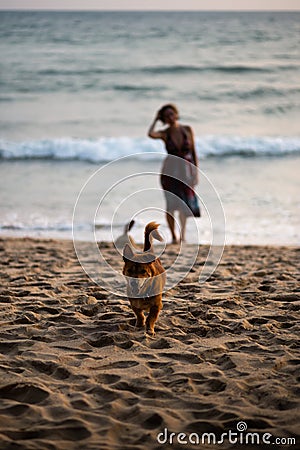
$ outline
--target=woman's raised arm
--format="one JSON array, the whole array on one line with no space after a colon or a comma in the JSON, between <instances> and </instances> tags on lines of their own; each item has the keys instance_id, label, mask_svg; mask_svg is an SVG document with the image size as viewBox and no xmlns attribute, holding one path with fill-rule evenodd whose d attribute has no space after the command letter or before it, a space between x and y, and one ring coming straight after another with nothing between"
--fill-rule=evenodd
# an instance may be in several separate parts
<instances>
[{"instance_id":1,"label":"woman's raised arm","mask_svg":"<svg viewBox=\"0 0 300 450\"><path fill-rule=\"evenodd\" d=\"M148 135L150 138L157 139L165 139L165 132L162 130L155 131L155 127L158 120L160 120L158 113L155 118L151 124L148 131Z\"/></svg>"}]
</instances>

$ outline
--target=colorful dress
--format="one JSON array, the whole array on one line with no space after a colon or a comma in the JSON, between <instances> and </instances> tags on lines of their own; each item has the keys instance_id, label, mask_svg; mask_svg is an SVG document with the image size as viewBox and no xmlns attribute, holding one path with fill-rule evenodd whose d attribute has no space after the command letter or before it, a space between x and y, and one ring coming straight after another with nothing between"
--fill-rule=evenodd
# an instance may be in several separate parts
<instances>
[{"instance_id":1,"label":"colorful dress","mask_svg":"<svg viewBox=\"0 0 300 450\"><path fill-rule=\"evenodd\" d=\"M169 212L177 210L183 212L187 217L190 216L200 217L200 210L197 197L194 191L193 186L196 184L194 180L197 178L197 169L194 164L192 148L192 144L189 139L187 132L182 126L181 129L183 136L183 143L180 149L172 139L168 130L165 143L168 154L164 162L161 175L161 184L164 190L167 204L167 211Z\"/></svg>"}]
</instances>

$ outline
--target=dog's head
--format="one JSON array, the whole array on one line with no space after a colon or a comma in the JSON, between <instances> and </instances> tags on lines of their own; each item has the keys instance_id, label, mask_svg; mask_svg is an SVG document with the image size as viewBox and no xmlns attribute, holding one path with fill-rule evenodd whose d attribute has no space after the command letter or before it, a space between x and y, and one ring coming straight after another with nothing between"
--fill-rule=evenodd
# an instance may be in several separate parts
<instances>
[{"instance_id":1,"label":"dog's head","mask_svg":"<svg viewBox=\"0 0 300 450\"><path fill-rule=\"evenodd\" d=\"M126 276L128 296L136 298L141 297L149 297L161 293L163 288L165 274L163 268L153 252L149 251L140 253L133 250L129 244L126 244L123 251L123 261L124 259L123 275Z\"/></svg>"}]
</instances>

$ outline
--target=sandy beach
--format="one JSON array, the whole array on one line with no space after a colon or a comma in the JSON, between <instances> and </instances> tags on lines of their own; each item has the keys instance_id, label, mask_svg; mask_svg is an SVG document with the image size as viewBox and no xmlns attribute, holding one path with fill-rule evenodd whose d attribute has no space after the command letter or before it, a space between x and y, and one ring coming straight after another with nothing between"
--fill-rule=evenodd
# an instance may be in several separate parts
<instances>
[{"instance_id":1,"label":"sandy beach","mask_svg":"<svg viewBox=\"0 0 300 450\"><path fill-rule=\"evenodd\" d=\"M273 1L266 9L250 3L246 8L228 5L200 7L200 1L175 2L99 1L0 1L1 66L0 119L0 345L0 450L141 450L224 449L241 450L300 449L299 320L300 291L299 280L299 223L300 157L299 113L300 92L299 35L300 12L289 10L287 0L277 12ZM169 145L161 139L149 139L149 130L159 108L171 102L179 109L180 124L193 130L199 170L199 183L196 187L202 218L188 218L185 246L168 245L160 258L167 271L167 288L163 296L163 306L152 337L135 327L135 316L126 297L126 281L122 274L123 259L113 244L131 220L136 221L130 233L136 242L141 242L146 224L155 220L166 243L173 239L166 220L166 203L161 184L161 171ZM182 155L189 149L184 135L174 133L180 138L171 153ZM207 269L209 273L204 284L198 278ZM137 11L130 10L129 3L141 4ZM226 246L221 261L216 252ZM156 131L165 127L158 121Z\"/></svg>"},{"instance_id":2,"label":"sandy beach","mask_svg":"<svg viewBox=\"0 0 300 450\"><path fill-rule=\"evenodd\" d=\"M244 421L248 431L262 436L269 432L271 443L280 438L273 448L300 448L289 439L299 439L299 283L299 247L226 246L221 262L212 276L202 286L198 282L198 273L205 260L208 247L200 247L196 263L186 278L164 295L164 307L157 323L155 337L149 337L134 327L134 317L126 298L114 296L92 282L83 271L75 255L72 241L48 240L24 238L0 238L1 267L1 335L0 436L1 450L132 449L193 448L271 448L265 443L232 444L226 438L221 445L201 441L202 433L212 433L219 439L223 432L236 431L238 422ZM106 243L102 247L117 270L121 270L122 262L112 244ZM168 246L162 258L167 267L176 253L176 246ZM196 445L187 439L197 435L201 444ZM165 432L174 434L171 441L164 442Z\"/></svg>"}]
</instances>

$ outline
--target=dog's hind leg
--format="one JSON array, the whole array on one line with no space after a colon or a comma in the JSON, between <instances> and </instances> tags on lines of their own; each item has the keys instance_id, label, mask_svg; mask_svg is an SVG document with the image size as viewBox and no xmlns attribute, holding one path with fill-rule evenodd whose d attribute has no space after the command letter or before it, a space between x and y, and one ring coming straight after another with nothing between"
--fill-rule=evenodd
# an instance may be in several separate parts
<instances>
[{"instance_id":1,"label":"dog's hind leg","mask_svg":"<svg viewBox=\"0 0 300 450\"><path fill-rule=\"evenodd\" d=\"M145 318L144 314L142 310L134 307L132 307L133 310L136 316L136 327L140 328L145 326Z\"/></svg>"},{"instance_id":2,"label":"dog's hind leg","mask_svg":"<svg viewBox=\"0 0 300 450\"><path fill-rule=\"evenodd\" d=\"M158 317L161 307L160 305L155 305L150 308L149 314L146 321L146 329L148 333L153 335L155 334L154 329L154 325Z\"/></svg>"}]
</instances>

